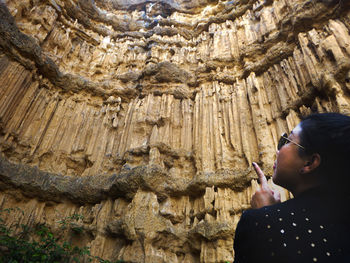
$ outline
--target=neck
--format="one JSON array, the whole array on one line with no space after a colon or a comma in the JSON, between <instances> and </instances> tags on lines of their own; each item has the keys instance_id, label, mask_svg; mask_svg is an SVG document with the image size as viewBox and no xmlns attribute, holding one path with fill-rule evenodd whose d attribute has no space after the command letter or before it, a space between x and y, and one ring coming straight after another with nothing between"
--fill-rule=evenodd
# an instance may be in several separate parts
<instances>
[{"instance_id":1,"label":"neck","mask_svg":"<svg viewBox=\"0 0 350 263\"><path fill-rule=\"evenodd\" d=\"M290 189L290 190L295 198L296 197L305 192L311 189L318 187L322 186L321 185L320 183L310 183L312 182L308 183L300 184L293 189Z\"/></svg>"}]
</instances>

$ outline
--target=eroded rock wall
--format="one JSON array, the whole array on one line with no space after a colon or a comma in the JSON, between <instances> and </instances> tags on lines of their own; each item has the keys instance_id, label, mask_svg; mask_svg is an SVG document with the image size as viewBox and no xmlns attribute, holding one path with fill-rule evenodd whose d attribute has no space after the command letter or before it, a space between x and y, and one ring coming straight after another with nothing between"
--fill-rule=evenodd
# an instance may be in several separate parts
<instances>
[{"instance_id":1,"label":"eroded rock wall","mask_svg":"<svg viewBox=\"0 0 350 263\"><path fill-rule=\"evenodd\" d=\"M1 208L20 207L26 212L8 218L9 225L16 220L33 224L44 222L57 229L57 218L77 213L85 217L80 223L86 231L78 237L69 232L61 233L78 244L91 246L92 253L111 260L122 259L127 262L224 262L233 260L233 234L242 210L249 208L250 197L257 186L251 162L256 161L271 175L277 140L282 132L289 131L297 124L301 115L313 112L336 111L350 115L350 4L345 1L278 0L274 1L146 1L56 0L38 1L9 0L0 3L0 166Z\"/></svg>"}]
</instances>

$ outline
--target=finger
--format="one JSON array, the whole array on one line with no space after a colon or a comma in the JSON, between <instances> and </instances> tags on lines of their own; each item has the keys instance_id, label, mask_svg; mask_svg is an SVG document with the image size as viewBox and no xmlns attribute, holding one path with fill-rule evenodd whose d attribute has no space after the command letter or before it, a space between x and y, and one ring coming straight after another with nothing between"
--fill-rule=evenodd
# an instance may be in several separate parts
<instances>
[{"instance_id":1,"label":"finger","mask_svg":"<svg viewBox=\"0 0 350 263\"><path fill-rule=\"evenodd\" d=\"M268 185L267 179L266 178L264 174L258 165L254 162L252 163L255 170L258 176L258 179L261 185L261 188L271 188Z\"/></svg>"}]
</instances>

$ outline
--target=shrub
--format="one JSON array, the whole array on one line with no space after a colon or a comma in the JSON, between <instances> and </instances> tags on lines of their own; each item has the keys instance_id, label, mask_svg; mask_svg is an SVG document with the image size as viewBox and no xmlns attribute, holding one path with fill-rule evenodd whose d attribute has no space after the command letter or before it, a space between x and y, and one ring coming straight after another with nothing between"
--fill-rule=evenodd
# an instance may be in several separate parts
<instances>
[{"instance_id":1,"label":"shrub","mask_svg":"<svg viewBox=\"0 0 350 263\"><path fill-rule=\"evenodd\" d=\"M60 240L51 232L49 227L45 224L40 224L32 226L17 223L8 228L3 218L4 212L9 214L14 211L19 211L24 215L23 211L18 208L7 208L9 209L0 210L0 263L25 263L29 262L42 263L66 263L86 261L90 262L94 259L101 263L111 263L110 261L91 255L89 247L82 247L74 246L69 242ZM78 227L74 222L84 218L82 215L74 214L72 216L66 217L59 221L62 230L69 228L78 235L84 231L82 227ZM118 262L124 262L119 260Z\"/></svg>"}]
</instances>

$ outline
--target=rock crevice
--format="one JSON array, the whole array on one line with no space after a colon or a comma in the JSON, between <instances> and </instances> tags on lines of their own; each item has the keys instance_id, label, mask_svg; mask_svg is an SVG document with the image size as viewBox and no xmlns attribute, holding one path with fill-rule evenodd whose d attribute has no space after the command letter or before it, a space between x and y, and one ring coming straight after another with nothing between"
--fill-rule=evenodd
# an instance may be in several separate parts
<instances>
[{"instance_id":1,"label":"rock crevice","mask_svg":"<svg viewBox=\"0 0 350 263\"><path fill-rule=\"evenodd\" d=\"M249 208L250 197L258 186L251 162L258 162L269 177L272 173L276 144L280 134L292 130L302 116L314 112L333 111L350 114L350 1L268 0L217 1L205 0L192 1L172 0L147 1L139 0L58 0L40 1L0 0L0 190L0 209L19 207L25 212L5 219L10 225L18 219L29 224L44 223L59 232L55 218L79 213L85 218L77 223L85 230L77 243L91 247L91 254L108 259L130 262L233 262L233 234L242 211ZM283 199L289 198L289 193L281 190ZM71 240L72 232L61 233Z\"/></svg>"}]
</instances>

